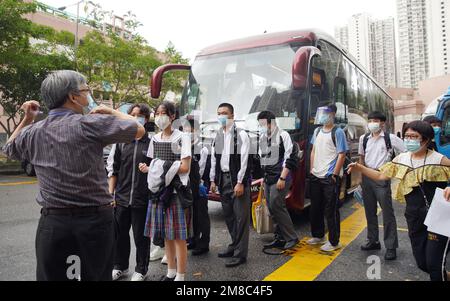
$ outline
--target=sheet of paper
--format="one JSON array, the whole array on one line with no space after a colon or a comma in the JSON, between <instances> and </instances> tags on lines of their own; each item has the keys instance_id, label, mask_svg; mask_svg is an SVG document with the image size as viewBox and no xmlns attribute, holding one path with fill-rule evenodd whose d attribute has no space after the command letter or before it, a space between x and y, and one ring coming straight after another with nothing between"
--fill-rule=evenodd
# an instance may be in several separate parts
<instances>
[{"instance_id":1,"label":"sheet of paper","mask_svg":"<svg viewBox=\"0 0 450 301\"><path fill-rule=\"evenodd\" d=\"M436 191L431 205L424 223L428 227L428 231L431 232L449 237L450 237L450 202L445 201L443 194L443 190L438 188Z\"/></svg>"}]
</instances>

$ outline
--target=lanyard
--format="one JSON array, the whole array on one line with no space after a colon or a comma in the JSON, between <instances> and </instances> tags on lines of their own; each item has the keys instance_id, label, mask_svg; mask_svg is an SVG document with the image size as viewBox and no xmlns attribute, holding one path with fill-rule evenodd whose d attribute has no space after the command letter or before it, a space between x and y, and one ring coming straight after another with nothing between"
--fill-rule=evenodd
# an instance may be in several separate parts
<instances>
[{"instance_id":1,"label":"lanyard","mask_svg":"<svg viewBox=\"0 0 450 301\"><path fill-rule=\"evenodd\" d=\"M424 188L422 187L422 183L420 182L420 178L418 179L416 178L418 182L419 186L420 189L424 199L427 209L431 208L430 207L430 203L426 195ZM424 181L424 173L426 161L428 154L428 149L427 149L422 168L422 181ZM414 169L412 157L412 155L411 153L410 159L411 167Z\"/></svg>"}]
</instances>

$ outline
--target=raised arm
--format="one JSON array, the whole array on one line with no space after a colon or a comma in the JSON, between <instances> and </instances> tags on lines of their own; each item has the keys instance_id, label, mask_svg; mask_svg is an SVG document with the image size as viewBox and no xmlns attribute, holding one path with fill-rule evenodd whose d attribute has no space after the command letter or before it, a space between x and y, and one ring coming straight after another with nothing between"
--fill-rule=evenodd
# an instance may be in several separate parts
<instances>
[{"instance_id":1,"label":"raised arm","mask_svg":"<svg viewBox=\"0 0 450 301\"><path fill-rule=\"evenodd\" d=\"M364 166L359 163L351 163L348 167L348 172L349 174L354 171L358 171L362 173L365 176L373 180L378 181L385 181L391 179L382 173L378 171Z\"/></svg>"}]
</instances>

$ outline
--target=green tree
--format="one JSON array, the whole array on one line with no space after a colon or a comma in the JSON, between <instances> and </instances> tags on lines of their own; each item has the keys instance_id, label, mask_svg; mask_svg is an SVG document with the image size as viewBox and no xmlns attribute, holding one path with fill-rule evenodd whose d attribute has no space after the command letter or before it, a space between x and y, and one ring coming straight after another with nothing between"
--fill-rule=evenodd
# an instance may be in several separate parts
<instances>
[{"instance_id":1,"label":"green tree","mask_svg":"<svg viewBox=\"0 0 450 301\"><path fill-rule=\"evenodd\" d=\"M72 68L73 65L68 57L63 53L55 51L50 51L50 47L46 44L46 40L53 42L59 41L61 42L67 39L67 33L56 33L53 29L46 27L33 24L28 20L23 18L23 14L33 13L36 9L36 4L13 0L1 0L0 6L0 104L3 108L6 116L6 121L0 123L0 125L9 136L14 131L18 124L17 118L21 105L26 101L31 99L40 100L39 96L40 84L50 71L57 69L65 69ZM30 42L31 37L45 42L33 47Z\"/></svg>"},{"instance_id":2,"label":"green tree","mask_svg":"<svg viewBox=\"0 0 450 301\"><path fill-rule=\"evenodd\" d=\"M112 99L115 108L125 102L150 102L148 85L149 79L154 69L161 65L161 61L157 58L157 54L156 50L145 44L140 37L134 36L129 40L120 38L117 34L110 33L106 36L98 32L92 31L84 38L83 43L79 46L77 54L79 70L87 76L89 83L93 89L103 94L104 99ZM105 83L107 83L109 89L105 89Z\"/></svg>"},{"instance_id":3,"label":"green tree","mask_svg":"<svg viewBox=\"0 0 450 301\"><path fill-rule=\"evenodd\" d=\"M177 94L181 94L184 87L187 76L187 71L171 71L173 72L168 72L164 74L163 84L160 98L163 99L167 93L167 92L171 91ZM170 40L164 52L165 60L166 64L170 63L177 64L189 64L189 60L183 57L181 52L176 49L174 44Z\"/></svg>"},{"instance_id":4,"label":"green tree","mask_svg":"<svg viewBox=\"0 0 450 301\"><path fill-rule=\"evenodd\" d=\"M187 63L187 60L182 57L181 53L176 50L174 45L170 42L164 53L159 53L149 45L147 41L136 32L142 24L130 10L124 17L125 31L125 38L113 28L107 28L107 35L97 32L90 32L83 40L77 51L77 59L78 69L86 75L90 84L97 94L101 94L103 99L111 99L115 108L126 102L146 102L152 106L160 101L149 98L149 80L154 70L163 63ZM186 75L184 72L174 72L168 74L164 81L163 95L170 90L180 94L183 87L183 81ZM103 23L108 16L113 14L109 11L103 10L100 5L96 4L84 9L87 14L96 24Z\"/></svg>"}]
</instances>

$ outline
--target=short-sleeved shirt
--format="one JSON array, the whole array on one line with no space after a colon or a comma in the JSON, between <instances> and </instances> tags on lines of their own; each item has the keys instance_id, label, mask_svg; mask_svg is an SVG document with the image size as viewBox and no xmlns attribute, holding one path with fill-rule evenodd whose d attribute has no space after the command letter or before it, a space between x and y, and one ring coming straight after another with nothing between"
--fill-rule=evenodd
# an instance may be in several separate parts
<instances>
[{"instance_id":1,"label":"short-sleeved shirt","mask_svg":"<svg viewBox=\"0 0 450 301\"><path fill-rule=\"evenodd\" d=\"M346 137L344 132L341 128L337 128L335 133L336 147L332 138L332 131L326 132L322 129L318 133L316 138L314 134L310 143L314 145L314 159L312 171L313 175L319 178L325 178L333 174L337 161L339 154L344 153L348 151L348 147ZM341 169L340 174L342 177L343 173L343 169Z\"/></svg>"},{"instance_id":2,"label":"short-sleeved shirt","mask_svg":"<svg viewBox=\"0 0 450 301\"><path fill-rule=\"evenodd\" d=\"M137 122L130 120L121 120L114 116L97 114L87 115L78 114L70 110L63 108L51 110L47 118L24 128L14 140L4 146L3 150L10 158L29 161L34 165L39 185L39 192L36 201L45 208L58 208L89 207L107 205L113 200L108 191L107 178L103 157L103 148L109 144L130 142L135 138L137 131Z\"/></svg>"},{"instance_id":3,"label":"short-sleeved shirt","mask_svg":"<svg viewBox=\"0 0 450 301\"><path fill-rule=\"evenodd\" d=\"M381 132L379 136L375 137L372 135L369 136L367 142L366 149L364 152L363 142L365 135L361 135L359 142L359 155L364 155L364 161L366 166L373 169L379 169L383 165L388 162L392 159L392 153L388 152L386 145L385 138L384 140L385 133ZM393 134L389 134L390 139L392 147L392 150L396 156L406 151L404 144L402 139Z\"/></svg>"}]
</instances>

